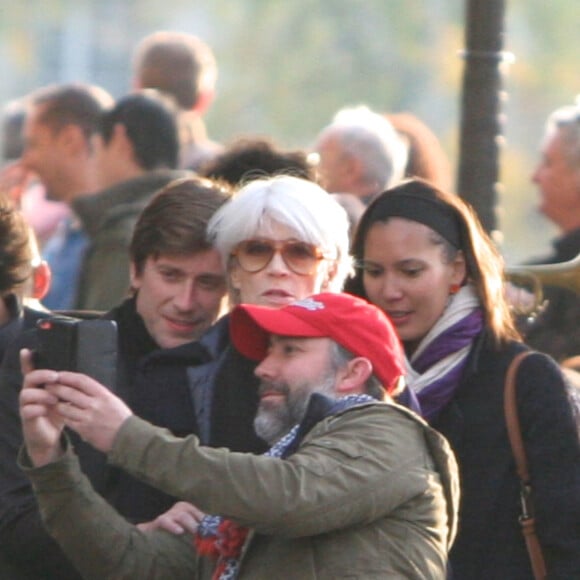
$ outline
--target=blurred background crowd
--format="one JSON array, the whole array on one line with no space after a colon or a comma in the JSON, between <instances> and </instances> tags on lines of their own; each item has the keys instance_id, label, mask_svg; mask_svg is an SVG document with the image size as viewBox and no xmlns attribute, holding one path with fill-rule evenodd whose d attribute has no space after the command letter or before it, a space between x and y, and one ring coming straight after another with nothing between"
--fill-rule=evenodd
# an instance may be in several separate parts
<instances>
[{"instance_id":1,"label":"blurred background crowd","mask_svg":"<svg viewBox=\"0 0 580 580\"><path fill-rule=\"evenodd\" d=\"M76 81L100 85L118 99L131 88L131 52L139 40L156 29L178 30L199 35L212 47L219 65L215 99L204 117L211 137L222 144L247 133L268 135L287 148L308 147L337 110L346 105L366 104L374 110L393 112L411 111L426 123L441 141L455 174L458 155L459 93L464 62L459 55L464 46L465 3L460 1L424 0L401 2L334 0L327 2L304 0L263 2L259 0L195 2L174 0L170 6L157 0L29 0L2 0L0 7L0 60L3 64L0 103L6 103L46 84ZM546 116L554 109L573 100L578 91L577 50L578 7L575 1L512 0L507 3L505 48L516 56L505 77L506 100L503 104L505 141L501 162L500 228L504 231L502 251L508 263L516 263L543 252L556 230L537 210L538 194L529 177L537 161Z\"/></svg>"}]
</instances>

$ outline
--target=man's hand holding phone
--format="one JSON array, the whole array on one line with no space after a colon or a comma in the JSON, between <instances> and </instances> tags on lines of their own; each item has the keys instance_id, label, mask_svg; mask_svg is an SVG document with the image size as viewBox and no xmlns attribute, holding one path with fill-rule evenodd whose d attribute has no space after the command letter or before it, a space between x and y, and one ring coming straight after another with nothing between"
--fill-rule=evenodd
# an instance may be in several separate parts
<instances>
[{"instance_id":1,"label":"man's hand holding phone","mask_svg":"<svg viewBox=\"0 0 580 580\"><path fill-rule=\"evenodd\" d=\"M50 386L58 380L58 372L51 370L34 370L33 363L33 354L24 348L21 352L21 365L24 378L23 387L20 394L20 412L24 438L30 459L35 466L39 467L58 459L63 453L60 442L61 436L65 423L64 419L58 410L58 398L50 392Z\"/></svg>"}]
</instances>

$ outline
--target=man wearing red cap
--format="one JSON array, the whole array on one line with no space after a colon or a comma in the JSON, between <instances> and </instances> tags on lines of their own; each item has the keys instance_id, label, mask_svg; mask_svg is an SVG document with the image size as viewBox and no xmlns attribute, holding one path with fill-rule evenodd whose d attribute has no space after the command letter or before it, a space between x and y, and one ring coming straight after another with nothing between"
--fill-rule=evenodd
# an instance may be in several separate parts
<instances>
[{"instance_id":1,"label":"man wearing red cap","mask_svg":"<svg viewBox=\"0 0 580 580\"><path fill-rule=\"evenodd\" d=\"M132 415L124 403L92 379L75 373L38 370L28 372L20 399L27 454L21 453L21 464L32 478L47 527L85 578L233 578L270 579L274 574L289 579L354 577L369 578L445 578L448 550L455 536L457 508L457 468L446 441L412 413L392 403L386 394L396 388L403 370L401 346L388 319L374 305L345 294L320 294L276 310L244 304L232 313L231 333L234 344L245 355L262 361L257 368L261 400L255 423L256 431L273 445L264 457L202 447L195 436L180 440ZM193 535L175 536L160 530L143 532L122 519L90 488L61 432L66 423L117 465L169 493L192 502L206 513Z\"/></svg>"}]
</instances>

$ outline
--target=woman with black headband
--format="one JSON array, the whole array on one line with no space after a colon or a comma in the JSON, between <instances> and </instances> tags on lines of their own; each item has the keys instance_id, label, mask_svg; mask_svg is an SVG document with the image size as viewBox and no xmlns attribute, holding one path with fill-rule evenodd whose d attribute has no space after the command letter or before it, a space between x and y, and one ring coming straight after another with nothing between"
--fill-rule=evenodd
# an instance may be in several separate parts
<instances>
[{"instance_id":1,"label":"woman with black headband","mask_svg":"<svg viewBox=\"0 0 580 580\"><path fill-rule=\"evenodd\" d=\"M507 368L517 354L527 349L518 336L503 291L503 262L469 206L458 197L438 190L427 182L414 179L386 191L373 201L360 220L353 247L357 266L356 275L347 284L347 290L380 306L391 318L403 342L407 357L407 381L420 404L424 418L448 438L458 458L462 484L459 533L450 557L453 580L500 579L527 579L533 577L518 519L520 511L518 479L504 419L503 392ZM535 352L523 361L516 378L518 409L532 479L537 531L544 551L549 578L580 578L580 445L564 382L558 366L548 356Z\"/></svg>"}]
</instances>

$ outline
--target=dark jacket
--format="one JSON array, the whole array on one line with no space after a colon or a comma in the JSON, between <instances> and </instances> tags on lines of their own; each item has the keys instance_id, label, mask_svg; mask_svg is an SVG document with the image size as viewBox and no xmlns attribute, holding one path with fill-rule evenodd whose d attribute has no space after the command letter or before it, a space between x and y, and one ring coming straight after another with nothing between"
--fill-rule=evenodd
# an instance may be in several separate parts
<instances>
[{"instance_id":1,"label":"dark jacket","mask_svg":"<svg viewBox=\"0 0 580 580\"><path fill-rule=\"evenodd\" d=\"M233 451L259 453L265 452L269 446L254 433L253 422L258 406L258 380L254 373L257 363L246 358L237 351L231 343L229 335L229 315L221 318L203 337L214 358L210 363L188 369L189 384L194 398L200 439L202 444L214 447L226 447Z\"/></svg>"},{"instance_id":2,"label":"dark jacket","mask_svg":"<svg viewBox=\"0 0 580 580\"><path fill-rule=\"evenodd\" d=\"M33 492L27 479L16 464L16 456L22 440L18 406L18 396L22 381L17 353L21 347L36 348L36 334L32 332L24 335L8 352L0 373L0 552L21 570L9 578L16 580L27 578L65 580L78 577L42 526ZM198 431L186 374L186 366L208 362L212 356L201 343L191 343L172 349L160 350L149 336L131 298L106 315L117 322L119 332L118 347L119 353L116 392L138 415L181 436ZM80 458L83 469L94 485L125 517L134 522L146 521L154 518L172 505L175 500L119 470L108 467L104 456L76 438L75 448Z\"/></svg>"},{"instance_id":3,"label":"dark jacket","mask_svg":"<svg viewBox=\"0 0 580 580\"><path fill-rule=\"evenodd\" d=\"M4 296L5 303L12 318L0 328L0 359L1 361L12 343L19 338L22 333L34 328L37 321L51 314L46 311L37 310L21 306L19 301L15 295ZM0 579L26 580L26 576L20 575L18 569L11 563L10 558L6 557L4 550L0 550ZM9 430L10 436L16 433L11 428L11 419L5 417L3 395L0 392L0 431ZM2 497L0 495L0 529L4 527L5 514L4 514ZM4 459L5 455L2 444L0 448L1 458ZM3 543L3 538L0 534L0 547ZM2 461L2 470L4 470L4 461ZM11 397L10 404L15 401ZM18 529L14 533L18 536Z\"/></svg>"},{"instance_id":4,"label":"dark jacket","mask_svg":"<svg viewBox=\"0 0 580 580\"><path fill-rule=\"evenodd\" d=\"M0 363L6 351L12 342L18 338L24 332L34 328L37 321L50 315L49 311L35 309L25 306L21 306L19 299L15 295L11 294L1 298L4 300L11 317L9 321L0 327Z\"/></svg>"},{"instance_id":5,"label":"dark jacket","mask_svg":"<svg viewBox=\"0 0 580 580\"><path fill-rule=\"evenodd\" d=\"M503 396L505 373L513 357L526 347L513 341L498 351L484 336L474 346L459 388L450 404L432 425L446 436L456 454L460 470L461 496L459 532L451 553L453 580L532 580L532 575L524 542L518 521L520 503L518 483L504 419ZM561 374L553 360L537 352L523 361L517 377L517 400L524 442L528 458L535 496L537 530L545 552L550 580L580 578L580 446Z\"/></svg>"},{"instance_id":6,"label":"dark jacket","mask_svg":"<svg viewBox=\"0 0 580 580\"><path fill-rule=\"evenodd\" d=\"M522 331L525 336L526 343L535 349L549 354L558 361L580 354L580 297L571 290L554 286L543 287L544 297L548 302L546 308L535 318L522 324ZM532 263L543 264L551 264L565 262L575 258L580 252L580 227L556 240L553 245L554 249L553 253L547 257L532 261Z\"/></svg>"}]
</instances>

